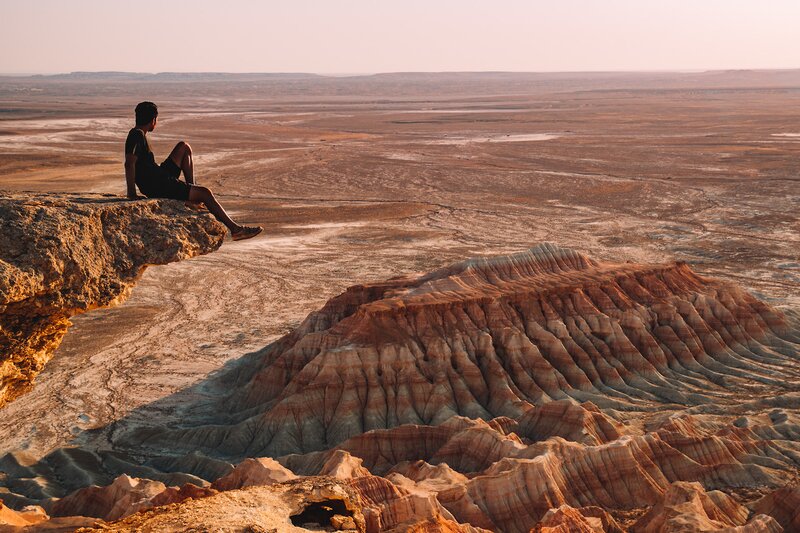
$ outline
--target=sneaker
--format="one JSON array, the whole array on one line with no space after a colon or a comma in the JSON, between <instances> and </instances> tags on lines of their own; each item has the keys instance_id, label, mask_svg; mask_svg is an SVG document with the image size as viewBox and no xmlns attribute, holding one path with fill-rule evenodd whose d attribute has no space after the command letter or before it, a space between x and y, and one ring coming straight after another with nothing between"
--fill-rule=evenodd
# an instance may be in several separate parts
<instances>
[{"instance_id":1,"label":"sneaker","mask_svg":"<svg viewBox=\"0 0 800 533\"><path fill-rule=\"evenodd\" d=\"M231 234L233 240L235 241L247 239L254 237L261 233L264 229L260 226L241 226L239 230Z\"/></svg>"}]
</instances>

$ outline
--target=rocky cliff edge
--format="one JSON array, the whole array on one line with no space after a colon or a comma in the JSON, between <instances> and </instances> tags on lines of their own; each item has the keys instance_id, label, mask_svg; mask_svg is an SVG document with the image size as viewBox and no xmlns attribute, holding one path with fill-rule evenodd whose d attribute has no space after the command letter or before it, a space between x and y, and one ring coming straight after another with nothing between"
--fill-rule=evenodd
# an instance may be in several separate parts
<instances>
[{"instance_id":1,"label":"rocky cliff edge","mask_svg":"<svg viewBox=\"0 0 800 533\"><path fill-rule=\"evenodd\" d=\"M111 195L50 195L0 192L0 407L25 392L59 345L70 323L69 317L93 309L108 306L123 301L146 266L170 263L216 250L223 242L226 229L209 214L190 211L180 201L166 200L131 201Z\"/></svg>"}]
</instances>

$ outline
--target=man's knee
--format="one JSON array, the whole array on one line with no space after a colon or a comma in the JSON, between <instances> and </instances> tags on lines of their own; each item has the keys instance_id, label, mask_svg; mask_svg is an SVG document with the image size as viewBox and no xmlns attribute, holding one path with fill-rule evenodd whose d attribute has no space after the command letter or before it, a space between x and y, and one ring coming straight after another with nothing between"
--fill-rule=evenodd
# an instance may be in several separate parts
<instances>
[{"instance_id":1,"label":"man's knee","mask_svg":"<svg viewBox=\"0 0 800 533\"><path fill-rule=\"evenodd\" d=\"M176 148L186 154L187 154L191 155L192 151L191 146L187 143L184 141L179 141L176 146Z\"/></svg>"},{"instance_id":2,"label":"man's knee","mask_svg":"<svg viewBox=\"0 0 800 533\"><path fill-rule=\"evenodd\" d=\"M206 187L196 185L192 185L189 194L190 200L204 202L213 198L213 196L210 189Z\"/></svg>"}]
</instances>

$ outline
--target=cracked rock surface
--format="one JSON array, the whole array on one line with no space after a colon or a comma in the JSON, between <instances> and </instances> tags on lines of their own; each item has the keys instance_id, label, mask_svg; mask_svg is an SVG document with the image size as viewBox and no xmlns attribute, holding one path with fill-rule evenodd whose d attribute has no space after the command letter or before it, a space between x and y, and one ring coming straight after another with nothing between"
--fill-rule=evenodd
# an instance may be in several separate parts
<instances>
[{"instance_id":1,"label":"cracked rock surface","mask_svg":"<svg viewBox=\"0 0 800 533\"><path fill-rule=\"evenodd\" d=\"M24 393L58 347L70 324L69 317L93 309L113 305L126 298L137 279L148 265L164 264L215 251L222 243L226 229L209 214L198 214L185 208L182 202L167 200L130 201L116 196L102 195L34 194L0 194L0 407Z\"/></svg>"}]
</instances>

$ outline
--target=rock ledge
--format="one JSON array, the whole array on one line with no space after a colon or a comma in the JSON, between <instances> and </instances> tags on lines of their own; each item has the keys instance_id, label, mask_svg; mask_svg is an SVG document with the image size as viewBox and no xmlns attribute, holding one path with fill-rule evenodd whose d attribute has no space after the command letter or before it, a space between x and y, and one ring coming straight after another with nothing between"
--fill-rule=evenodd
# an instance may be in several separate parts
<instances>
[{"instance_id":1,"label":"rock ledge","mask_svg":"<svg viewBox=\"0 0 800 533\"><path fill-rule=\"evenodd\" d=\"M93 309L112 305L125 299L136 280L148 265L164 264L211 252L221 246L226 229L209 214L199 214L185 208L182 202L170 200L146 200L133 202L111 195L27 194L0 194L0 407L25 392L59 345L70 323L68 317Z\"/></svg>"}]
</instances>

